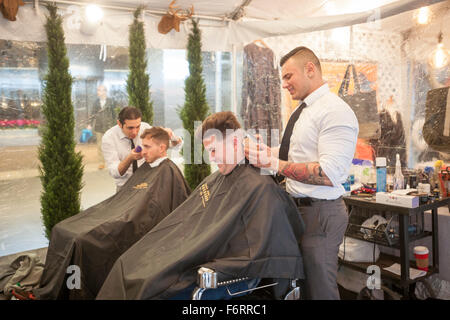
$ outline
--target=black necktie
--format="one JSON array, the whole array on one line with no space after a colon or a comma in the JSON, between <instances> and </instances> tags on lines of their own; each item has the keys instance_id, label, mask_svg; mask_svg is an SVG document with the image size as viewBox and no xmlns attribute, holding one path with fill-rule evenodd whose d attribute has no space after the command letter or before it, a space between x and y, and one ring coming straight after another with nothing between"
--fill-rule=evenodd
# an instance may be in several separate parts
<instances>
[{"instance_id":1,"label":"black necktie","mask_svg":"<svg viewBox=\"0 0 450 320\"><path fill-rule=\"evenodd\" d=\"M294 126L298 119L300 114L305 107L306 107L306 103L302 103L297 109L291 116L289 120L283 135L282 140L279 151L279 159L282 160L287 161L288 159L288 154L290 146L290 140L293 130Z\"/></svg>"},{"instance_id":2,"label":"black necktie","mask_svg":"<svg viewBox=\"0 0 450 320\"><path fill-rule=\"evenodd\" d=\"M133 164L132 162L133 168L133 174L137 169L138 167L137 160L133 160ZM135 145L133 140L131 139L130 138L131 144L131 148L132 150L135 149Z\"/></svg>"},{"instance_id":3,"label":"black necktie","mask_svg":"<svg viewBox=\"0 0 450 320\"><path fill-rule=\"evenodd\" d=\"M288 159L288 154L290 146L290 139L293 132L293 130L294 126L298 119L302 110L306 107L306 103L303 102L290 117L282 138L282 140L279 151L279 159L282 160L287 161ZM284 176L278 175L277 175L276 179L279 183L280 182L284 179Z\"/></svg>"}]
</instances>

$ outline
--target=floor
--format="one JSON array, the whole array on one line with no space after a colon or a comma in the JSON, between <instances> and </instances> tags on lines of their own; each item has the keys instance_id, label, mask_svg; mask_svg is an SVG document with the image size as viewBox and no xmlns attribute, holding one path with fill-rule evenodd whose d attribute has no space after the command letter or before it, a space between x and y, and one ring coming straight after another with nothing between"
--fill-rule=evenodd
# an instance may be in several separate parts
<instances>
[{"instance_id":1,"label":"floor","mask_svg":"<svg viewBox=\"0 0 450 320\"><path fill-rule=\"evenodd\" d=\"M44 234L44 229L41 219L40 197L42 190L38 168L39 162L37 154L38 146L33 135L26 137L12 135L1 132L0 152L2 156L0 163L0 257L19 252L48 246L48 241ZM114 181L109 175L106 169L98 170L98 158L96 144L78 144L76 150L82 152L84 168L83 180L84 186L81 193L81 208L85 209L104 200L115 193Z\"/></svg>"},{"instance_id":2,"label":"floor","mask_svg":"<svg viewBox=\"0 0 450 320\"><path fill-rule=\"evenodd\" d=\"M42 189L40 181L38 177L29 177L10 180L0 180L0 257L22 251L34 249L48 246L48 241L45 236L44 229L41 219L40 204L40 196ZM115 187L113 179L109 175L107 170L98 170L96 165L86 167L83 177L84 186L81 195L81 208L85 209L104 200L115 193Z\"/></svg>"}]
</instances>

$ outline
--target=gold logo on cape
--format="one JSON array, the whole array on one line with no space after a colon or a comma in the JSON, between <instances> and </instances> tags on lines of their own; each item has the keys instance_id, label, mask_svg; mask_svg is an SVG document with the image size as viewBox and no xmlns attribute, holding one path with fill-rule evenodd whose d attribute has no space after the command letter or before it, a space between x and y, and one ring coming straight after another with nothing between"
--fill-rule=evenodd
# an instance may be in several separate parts
<instances>
[{"instance_id":1,"label":"gold logo on cape","mask_svg":"<svg viewBox=\"0 0 450 320\"><path fill-rule=\"evenodd\" d=\"M209 201L210 195L210 193L207 185L205 182L200 188L200 196L202 200L203 207L206 207L206 203Z\"/></svg>"},{"instance_id":2,"label":"gold logo on cape","mask_svg":"<svg viewBox=\"0 0 450 320\"><path fill-rule=\"evenodd\" d=\"M133 187L135 189L144 189L148 188L148 184L144 182L144 183L139 184Z\"/></svg>"}]
</instances>

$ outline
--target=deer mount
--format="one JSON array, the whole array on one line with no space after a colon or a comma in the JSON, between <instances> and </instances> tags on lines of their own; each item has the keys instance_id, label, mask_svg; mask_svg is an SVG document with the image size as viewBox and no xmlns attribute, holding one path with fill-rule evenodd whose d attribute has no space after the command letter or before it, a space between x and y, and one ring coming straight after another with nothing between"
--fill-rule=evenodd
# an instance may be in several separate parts
<instances>
[{"instance_id":1,"label":"deer mount","mask_svg":"<svg viewBox=\"0 0 450 320\"><path fill-rule=\"evenodd\" d=\"M163 34L167 34L169 32L174 28L178 33L180 30L180 23L186 20L191 17L194 13L194 9L193 4L190 10L176 9L178 7L175 4L176 0L174 0L170 3L168 12L162 17L158 25L158 31Z\"/></svg>"},{"instance_id":2,"label":"deer mount","mask_svg":"<svg viewBox=\"0 0 450 320\"><path fill-rule=\"evenodd\" d=\"M11 21L16 21L16 17L19 7L24 5L24 2L21 0L0 0L0 8L2 13L4 17L5 18Z\"/></svg>"}]
</instances>

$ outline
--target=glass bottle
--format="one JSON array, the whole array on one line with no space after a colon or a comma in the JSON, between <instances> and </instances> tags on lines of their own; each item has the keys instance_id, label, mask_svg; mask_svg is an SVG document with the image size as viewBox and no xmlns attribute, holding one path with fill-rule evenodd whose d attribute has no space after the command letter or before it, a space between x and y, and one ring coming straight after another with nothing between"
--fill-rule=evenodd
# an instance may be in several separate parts
<instances>
[{"instance_id":1,"label":"glass bottle","mask_svg":"<svg viewBox=\"0 0 450 320\"><path fill-rule=\"evenodd\" d=\"M404 178L402 172L400 158L399 154L396 154L396 164L395 171L393 179L394 190L404 189Z\"/></svg>"}]
</instances>

